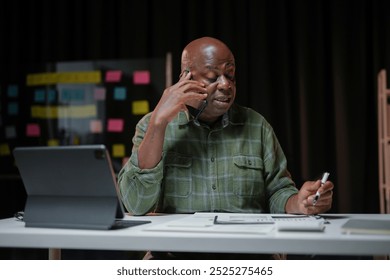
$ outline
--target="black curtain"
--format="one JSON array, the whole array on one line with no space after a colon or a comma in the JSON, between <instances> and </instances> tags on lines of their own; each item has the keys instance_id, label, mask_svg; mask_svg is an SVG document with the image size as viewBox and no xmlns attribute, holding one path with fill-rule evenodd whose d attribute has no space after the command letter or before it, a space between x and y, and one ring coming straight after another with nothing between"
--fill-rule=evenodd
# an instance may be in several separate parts
<instances>
[{"instance_id":1,"label":"black curtain","mask_svg":"<svg viewBox=\"0 0 390 280\"><path fill-rule=\"evenodd\" d=\"M235 55L237 67L237 103L251 107L263 114L273 126L289 161L289 168L299 187L304 180L314 180L324 171L330 171L332 180L335 184L333 212L379 212L377 135L376 82L378 71L384 68L390 71L390 0L280 0L124 0L57 0L35 1L8 0L0 2L0 84L17 79L35 64L48 62L105 59L123 59L165 56L170 51L173 57L173 75L178 78L181 50L190 40L203 36L215 36L229 45ZM3 111L6 104L1 104Z\"/></svg>"}]
</instances>

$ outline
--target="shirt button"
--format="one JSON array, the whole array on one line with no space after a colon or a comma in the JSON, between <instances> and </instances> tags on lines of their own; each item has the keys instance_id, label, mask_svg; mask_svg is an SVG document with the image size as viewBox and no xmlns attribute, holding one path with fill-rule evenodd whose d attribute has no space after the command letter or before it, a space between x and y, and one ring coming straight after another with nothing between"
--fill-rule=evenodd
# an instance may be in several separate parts
<instances>
[{"instance_id":1,"label":"shirt button","mask_svg":"<svg viewBox=\"0 0 390 280\"><path fill-rule=\"evenodd\" d=\"M211 162L214 162L214 157L211 157Z\"/></svg>"},{"instance_id":2,"label":"shirt button","mask_svg":"<svg viewBox=\"0 0 390 280\"><path fill-rule=\"evenodd\" d=\"M216 185L213 184L212 187L213 190L216 190Z\"/></svg>"}]
</instances>

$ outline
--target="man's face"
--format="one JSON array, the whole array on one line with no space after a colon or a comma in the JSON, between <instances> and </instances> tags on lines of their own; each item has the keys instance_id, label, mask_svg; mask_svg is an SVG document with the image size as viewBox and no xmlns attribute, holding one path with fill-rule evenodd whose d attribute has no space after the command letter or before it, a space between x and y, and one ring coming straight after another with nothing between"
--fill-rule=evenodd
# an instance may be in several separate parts
<instances>
[{"instance_id":1,"label":"man's face","mask_svg":"<svg viewBox=\"0 0 390 280\"><path fill-rule=\"evenodd\" d=\"M206 122L214 122L222 115L229 110L234 101L236 93L235 76L235 68L234 57L227 48L211 45L203 48L201 54L193 58L191 70L193 80L199 81L206 86L208 93L207 102L208 100L208 105L200 116L200 119Z\"/></svg>"}]
</instances>

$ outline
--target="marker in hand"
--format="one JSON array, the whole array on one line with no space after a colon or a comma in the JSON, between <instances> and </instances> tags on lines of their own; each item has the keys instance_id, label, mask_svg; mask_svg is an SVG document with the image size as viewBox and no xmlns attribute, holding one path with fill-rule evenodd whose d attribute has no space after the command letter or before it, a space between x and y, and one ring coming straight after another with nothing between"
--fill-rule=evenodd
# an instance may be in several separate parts
<instances>
[{"instance_id":1,"label":"marker in hand","mask_svg":"<svg viewBox=\"0 0 390 280\"><path fill-rule=\"evenodd\" d=\"M321 186L325 184L328 179L328 178L330 174L329 172L324 172L324 173L321 180ZM317 191L313 200L313 206L315 206L321 195L318 190Z\"/></svg>"}]
</instances>

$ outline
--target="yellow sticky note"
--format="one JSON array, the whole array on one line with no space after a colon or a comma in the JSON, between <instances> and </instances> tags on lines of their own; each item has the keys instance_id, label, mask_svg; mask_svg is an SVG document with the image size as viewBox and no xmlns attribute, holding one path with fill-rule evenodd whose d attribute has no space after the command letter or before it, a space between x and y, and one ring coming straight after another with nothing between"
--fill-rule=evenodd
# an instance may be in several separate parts
<instances>
[{"instance_id":1,"label":"yellow sticky note","mask_svg":"<svg viewBox=\"0 0 390 280\"><path fill-rule=\"evenodd\" d=\"M42 116L42 107L40 106L31 106L31 117L36 118L41 118Z\"/></svg>"},{"instance_id":2,"label":"yellow sticky note","mask_svg":"<svg viewBox=\"0 0 390 280\"><path fill-rule=\"evenodd\" d=\"M50 139L47 141L47 145L50 146L59 146L59 140L57 139Z\"/></svg>"},{"instance_id":3,"label":"yellow sticky note","mask_svg":"<svg viewBox=\"0 0 390 280\"><path fill-rule=\"evenodd\" d=\"M97 110L96 105L81 105L77 106L58 106L57 115L58 113L58 118L85 118L96 117L97 113Z\"/></svg>"},{"instance_id":4,"label":"yellow sticky note","mask_svg":"<svg viewBox=\"0 0 390 280\"><path fill-rule=\"evenodd\" d=\"M32 74L27 74L27 86L49 85L53 84L62 83L101 83L101 71L83 71L81 72L52 72Z\"/></svg>"},{"instance_id":5,"label":"yellow sticky note","mask_svg":"<svg viewBox=\"0 0 390 280\"><path fill-rule=\"evenodd\" d=\"M132 113L135 115L144 115L148 113L149 111L149 104L148 100L139 100L137 101L133 101L132 106Z\"/></svg>"},{"instance_id":6,"label":"yellow sticky note","mask_svg":"<svg viewBox=\"0 0 390 280\"><path fill-rule=\"evenodd\" d=\"M45 117L50 119L51 118L57 118L58 114L58 107L56 106L46 106L48 107L44 108L45 112Z\"/></svg>"},{"instance_id":7,"label":"yellow sticky note","mask_svg":"<svg viewBox=\"0 0 390 280\"><path fill-rule=\"evenodd\" d=\"M44 106L34 105L36 106L31 106L31 117L35 118L46 119L53 119L58 117L58 107L56 106Z\"/></svg>"},{"instance_id":8,"label":"yellow sticky note","mask_svg":"<svg viewBox=\"0 0 390 280\"><path fill-rule=\"evenodd\" d=\"M124 144L114 144L112 147L112 153L113 157L124 157L125 155L125 148Z\"/></svg>"},{"instance_id":9,"label":"yellow sticky note","mask_svg":"<svg viewBox=\"0 0 390 280\"><path fill-rule=\"evenodd\" d=\"M32 86L45 85L56 84L58 78L57 73L52 73L48 72L46 73L28 74L27 77L27 86Z\"/></svg>"},{"instance_id":10,"label":"yellow sticky note","mask_svg":"<svg viewBox=\"0 0 390 280\"><path fill-rule=\"evenodd\" d=\"M5 143L1 144L0 145L0 156L7 156L11 154L9 145Z\"/></svg>"}]
</instances>

